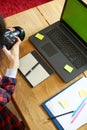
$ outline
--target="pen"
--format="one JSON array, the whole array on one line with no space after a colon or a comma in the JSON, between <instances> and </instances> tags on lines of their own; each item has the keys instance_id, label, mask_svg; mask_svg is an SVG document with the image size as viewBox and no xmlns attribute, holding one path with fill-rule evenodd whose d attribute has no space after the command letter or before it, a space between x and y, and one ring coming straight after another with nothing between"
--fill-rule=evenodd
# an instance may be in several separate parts
<instances>
[{"instance_id":1,"label":"pen","mask_svg":"<svg viewBox=\"0 0 87 130\"><path fill-rule=\"evenodd\" d=\"M76 115L72 120L71 123L73 123L79 115L84 107L85 107L87 103L84 103L84 104Z\"/></svg>"},{"instance_id":2,"label":"pen","mask_svg":"<svg viewBox=\"0 0 87 130\"><path fill-rule=\"evenodd\" d=\"M78 113L79 110L84 104L87 99L87 97L86 97L77 108L74 112L73 111L72 117L77 113Z\"/></svg>"},{"instance_id":3,"label":"pen","mask_svg":"<svg viewBox=\"0 0 87 130\"><path fill-rule=\"evenodd\" d=\"M49 120L54 119L61 116L72 113L75 111L71 111L69 112L68 112L55 116L47 119Z\"/></svg>"},{"instance_id":4,"label":"pen","mask_svg":"<svg viewBox=\"0 0 87 130\"><path fill-rule=\"evenodd\" d=\"M37 63L24 75L26 76L30 73L37 67L39 63Z\"/></svg>"}]
</instances>

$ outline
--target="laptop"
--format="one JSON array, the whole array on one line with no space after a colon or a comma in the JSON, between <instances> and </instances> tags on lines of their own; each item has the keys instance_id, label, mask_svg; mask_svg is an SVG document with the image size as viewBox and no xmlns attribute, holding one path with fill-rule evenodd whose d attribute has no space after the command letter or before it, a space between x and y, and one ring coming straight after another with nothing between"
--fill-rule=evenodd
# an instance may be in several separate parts
<instances>
[{"instance_id":1,"label":"laptop","mask_svg":"<svg viewBox=\"0 0 87 130\"><path fill-rule=\"evenodd\" d=\"M53 24L36 33L29 37L29 39L31 42L36 48L43 56L53 68L58 75L66 82L68 82L87 69L87 7L86 3L81 0L66 0L64 6L61 16L60 20Z\"/></svg>"}]
</instances>

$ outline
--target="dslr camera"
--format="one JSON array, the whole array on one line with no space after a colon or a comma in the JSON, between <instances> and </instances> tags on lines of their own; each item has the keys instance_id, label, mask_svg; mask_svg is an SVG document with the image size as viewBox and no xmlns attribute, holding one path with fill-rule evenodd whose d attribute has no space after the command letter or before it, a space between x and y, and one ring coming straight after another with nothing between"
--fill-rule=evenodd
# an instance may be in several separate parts
<instances>
[{"instance_id":1,"label":"dslr camera","mask_svg":"<svg viewBox=\"0 0 87 130\"><path fill-rule=\"evenodd\" d=\"M14 26L16 27L12 27L15 28L15 29L16 30L12 31L8 29L5 30L4 37L1 44L0 43L0 48L1 48L5 45L9 51L12 47L17 41L17 40L15 36L19 37L21 41L24 39L25 35L25 31L23 30L24 29L18 26Z\"/></svg>"}]
</instances>

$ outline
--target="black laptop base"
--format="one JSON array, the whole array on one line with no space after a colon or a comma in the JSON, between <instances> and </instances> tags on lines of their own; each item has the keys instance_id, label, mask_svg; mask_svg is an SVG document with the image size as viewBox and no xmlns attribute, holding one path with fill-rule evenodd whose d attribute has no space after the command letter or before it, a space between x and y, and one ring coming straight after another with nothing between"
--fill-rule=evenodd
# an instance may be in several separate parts
<instances>
[{"instance_id":1,"label":"black laptop base","mask_svg":"<svg viewBox=\"0 0 87 130\"><path fill-rule=\"evenodd\" d=\"M42 55L48 62L53 68L58 75L66 82L68 82L84 71L87 69L87 59L86 55L87 55L86 49L82 48L84 47L82 45L80 51L83 49L85 53L85 56L82 52L82 57L81 55L79 59L79 54L80 56L79 50L77 46L78 52L77 50L72 54L74 55L76 51L77 53L76 61L75 63L75 60L73 64L73 60L71 57L71 61L67 58L69 57L67 52L68 50L67 50L64 55L62 51L63 50L63 46L61 52L59 47L59 50L55 44L54 45L55 41L52 40L52 36L51 35L49 39L48 34L48 32L52 32L53 33L52 35L55 34L54 29L58 27L59 27L60 22L57 22L52 25L46 28L39 32L37 32L45 38L41 39L38 37L36 37L37 33L29 37L29 41L31 41L31 42L34 46ZM77 39L73 38L73 40L72 44L74 44L74 42L76 47L76 43L76 41L78 46L79 42ZM69 33L65 35L69 37L70 37L71 40L72 35L68 32ZM66 40L62 39L63 42L64 43L65 41ZM57 39L56 37L53 39ZM54 37L56 35L53 36ZM71 47L69 48L71 49ZM84 56L84 60L83 58ZM66 29L65 30L66 32ZM52 34L49 34L50 35ZM70 50L71 51L73 50ZM74 57L75 59L75 56ZM80 65L81 64L83 65Z\"/></svg>"}]
</instances>

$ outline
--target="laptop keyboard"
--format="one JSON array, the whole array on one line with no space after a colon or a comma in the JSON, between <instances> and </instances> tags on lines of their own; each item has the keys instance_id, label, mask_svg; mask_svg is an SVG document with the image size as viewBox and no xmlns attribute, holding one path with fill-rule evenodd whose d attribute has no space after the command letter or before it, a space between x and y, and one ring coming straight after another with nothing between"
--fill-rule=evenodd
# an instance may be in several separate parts
<instances>
[{"instance_id":1,"label":"laptop keyboard","mask_svg":"<svg viewBox=\"0 0 87 130\"><path fill-rule=\"evenodd\" d=\"M46 32L46 34L51 40L61 51L68 59L78 70L81 66L85 65L86 62L87 64L87 59L80 51L70 40L68 37L66 37L64 33L60 30L58 29L60 28L54 28L54 29L48 32Z\"/></svg>"}]
</instances>

